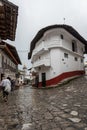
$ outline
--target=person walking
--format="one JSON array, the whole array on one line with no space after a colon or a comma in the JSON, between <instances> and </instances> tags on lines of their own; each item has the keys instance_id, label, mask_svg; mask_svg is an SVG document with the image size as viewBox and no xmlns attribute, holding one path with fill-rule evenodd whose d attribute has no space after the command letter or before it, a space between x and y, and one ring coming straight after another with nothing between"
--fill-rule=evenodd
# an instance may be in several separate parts
<instances>
[{"instance_id":1,"label":"person walking","mask_svg":"<svg viewBox=\"0 0 87 130\"><path fill-rule=\"evenodd\" d=\"M4 101L7 102L8 100L8 96L11 90L11 84L10 77L7 77L5 80L5 78L1 81L0 86L2 87L3 97Z\"/></svg>"},{"instance_id":2,"label":"person walking","mask_svg":"<svg viewBox=\"0 0 87 130\"><path fill-rule=\"evenodd\" d=\"M11 91L14 91L15 87L15 80L13 78L11 81Z\"/></svg>"}]
</instances>

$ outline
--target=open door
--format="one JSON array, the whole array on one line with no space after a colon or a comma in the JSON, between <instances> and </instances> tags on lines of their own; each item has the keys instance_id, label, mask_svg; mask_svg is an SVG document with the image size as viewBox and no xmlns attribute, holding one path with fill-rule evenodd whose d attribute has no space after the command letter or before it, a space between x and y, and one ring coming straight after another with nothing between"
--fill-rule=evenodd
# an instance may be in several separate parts
<instances>
[{"instance_id":1,"label":"open door","mask_svg":"<svg viewBox=\"0 0 87 130\"><path fill-rule=\"evenodd\" d=\"M35 86L38 87L39 83L39 75L36 75L35 82Z\"/></svg>"},{"instance_id":2,"label":"open door","mask_svg":"<svg viewBox=\"0 0 87 130\"><path fill-rule=\"evenodd\" d=\"M46 73L42 73L42 87L46 87Z\"/></svg>"}]
</instances>

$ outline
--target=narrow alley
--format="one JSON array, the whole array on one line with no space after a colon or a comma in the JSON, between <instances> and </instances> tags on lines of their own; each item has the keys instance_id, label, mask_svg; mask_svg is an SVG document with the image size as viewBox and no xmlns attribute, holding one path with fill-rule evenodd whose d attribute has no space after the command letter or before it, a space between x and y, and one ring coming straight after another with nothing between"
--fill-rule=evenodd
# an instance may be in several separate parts
<instances>
[{"instance_id":1,"label":"narrow alley","mask_svg":"<svg viewBox=\"0 0 87 130\"><path fill-rule=\"evenodd\" d=\"M2 101L1 97L0 100L0 130L87 130L87 76L83 76L81 77L76 79L69 82L69 83L62 86L56 88L46 89L37 89L30 87L32 86L23 87L17 90L16 90L9 95L9 100L7 103Z\"/></svg>"}]
</instances>

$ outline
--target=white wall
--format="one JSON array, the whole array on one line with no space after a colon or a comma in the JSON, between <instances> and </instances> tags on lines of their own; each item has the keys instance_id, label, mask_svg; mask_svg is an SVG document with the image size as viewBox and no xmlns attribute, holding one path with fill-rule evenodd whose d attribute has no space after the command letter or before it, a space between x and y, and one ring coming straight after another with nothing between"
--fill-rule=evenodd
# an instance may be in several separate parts
<instances>
[{"instance_id":1,"label":"white wall","mask_svg":"<svg viewBox=\"0 0 87 130\"><path fill-rule=\"evenodd\" d=\"M54 77L55 77L59 74L61 74L61 70L60 67L61 69L61 64L60 60L61 56L60 53L60 49L58 48L54 48L50 50L51 62L51 70L50 68L51 74L51 78Z\"/></svg>"},{"instance_id":2,"label":"white wall","mask_svg":"<svg viewBox=\"0 0 87 130\"><path fill-rule=\"evenodd\" d=\"M41 70L37 71L39 72L39 79L41 82L41 73L44 73L45 71L46 75L46 79L48 80L52 78L58 76L56 75L61 74L61 69L60 71L61 66L60 61L60 49L56 48L52 49L48 52L50 53L43 54L42 57L46 57L44 58L49 57L50 58L50 62L51 66L49 67L41 67Z\"/></svg>"},{"instance_id":3,"label":"white wall","mask_svg":"<svg viewBox=\"0 0 87 130\"><path fill-rule=\"evenodd\" d=\"M54 30L47 31L44 35L38 42L35 49L38 49L40 45L41 43L42 45L42 40L44 40L44 47L48 48L48 50L46 53L45 51L40 55L36 55L37 58L33 60L33 62L37 62L39 56L40 56L40 59L47 58L51 59L50 60L50 67L46 67L42 66L40 68L42 69L38 70L37 68L37 70L39 73L39 79L41 82L41 73L45 72L46 74L46 79L48 80L59 75L64 72L74 71L78 70L82 70L84 69L83 65L84 67L83 61L81 64L81 59L83 59L83 56L84 46L81 42L66 31L63 29L52 29ZM72 40L75 40L77 44L77 50L78 50L77 52L73 52L72 49ZM66 58L64 57L64 53L67 53L68 54L68 58ZM64 38L65 39L61 39L60 35L62 34ZM75 62L75 58L76 56L78 60L76 61Z\"/></svg>"},{"instance_id":4,"label":"white wall","mask_svg":"<svg viewBox=\"0 0 87 130\"><path fill-rule=\"evenodd\" d=\"M65 33L64 34L64 38L62 42L63 47L68 49L69 50L73 51L72 50L72 41L75 40L77 45L77 52L75 52L82 56L84 51L84 44L82 43L77 39L67 32Z\"/></svg>"},{"instance_id":5,"label":"white wall","mask_svg":"<svg viewBox=\"0 0 87 130\"><path fill-rule=\"evenodd\" d=\"M79 56L74 54L75 53L70 53L69 51L62 49L61 50L61 59L64 59L62 60L61 60L61 64L62 72L66 72L79 70L83 70L84 68L83 62L82 64L81 61L82 57ZM68 58L66 58L64 57L64 53L67 53L68 54ZM76 61L75 62L75 58L76 56L78 60Z\"/></svg>"}]
</instances>

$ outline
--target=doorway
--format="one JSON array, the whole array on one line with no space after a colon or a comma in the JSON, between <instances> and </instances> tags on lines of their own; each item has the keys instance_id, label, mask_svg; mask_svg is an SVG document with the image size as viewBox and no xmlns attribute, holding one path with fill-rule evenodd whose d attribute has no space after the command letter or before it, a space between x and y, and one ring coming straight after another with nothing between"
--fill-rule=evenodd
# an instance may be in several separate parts
<instances>
[{"instance_id":1,"label":"doorway","mask_svg":"<svg viewBox=\"0 0 87 130\"><path fill-rule=\"evenodd\" d=\"M0 80L1 82L4 76L4 74L2 72L0 76Z\"/></svg>"},{"instance_id":2,"label":"doorway","mask_svg":"<svg viewBox=\"0 0 87 130\"><path fill-rule=\"evenodd\" d=\"M46 73L42 73L42 87L46 87Z\"/></svg>"},{"instance_id":3,"label":"doorway","mask_svg":"<svg viewBox=\"0 0 87 130\"><path fill-rule=\"evenodd\" d=\"M39 75L36 75L35 82L35 86L38 87L39 83Z\"/></svg>"}]
</instances>

